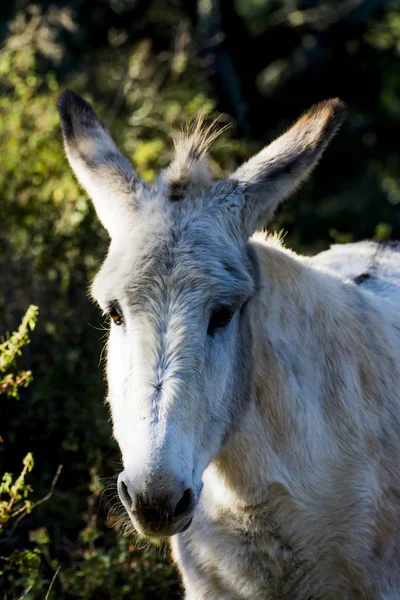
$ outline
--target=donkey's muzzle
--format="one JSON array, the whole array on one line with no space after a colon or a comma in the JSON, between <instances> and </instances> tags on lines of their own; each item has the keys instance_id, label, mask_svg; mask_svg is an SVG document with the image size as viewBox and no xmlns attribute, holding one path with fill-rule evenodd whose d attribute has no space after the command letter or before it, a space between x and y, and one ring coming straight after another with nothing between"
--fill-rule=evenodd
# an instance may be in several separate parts
<instances>
[{"instance_id":1,"label":"donkey's muzzle","mask_svg":"<svg viewBox=\"0 0 400 600\"><path fill-rule=\"evenodd\" d=\"M182 532L190 525L195 505L193 489L182 484L176 484L166 493L164 488L157 491L149 489L141 492L129 479L123 471L118 477L118 494L136 529L141 533L151 536L170 536Z\"/></svg>"}]
</instances>

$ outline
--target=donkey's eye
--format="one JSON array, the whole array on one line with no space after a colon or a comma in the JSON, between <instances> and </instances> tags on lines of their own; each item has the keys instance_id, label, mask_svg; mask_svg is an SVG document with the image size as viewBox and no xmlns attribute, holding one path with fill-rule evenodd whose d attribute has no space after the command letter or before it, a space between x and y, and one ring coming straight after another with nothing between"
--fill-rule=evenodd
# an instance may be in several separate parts
<instances>
[{"instance_id":1,"label":"donkey's eye","mask_svg":"<svg viewBox=\"0 0 400 600\"><path fill-rule=\"evenodd\" d=\"M231 320L234 314L234 312L230 306L226 305L220 305L215 308L211 316L209 324L207 334L212 335L217 329L221 329L227 326Z\"/></svg>"},{"instance_id":2,"label":"donkey's eye","mask_svg":"<svg viewBox=\"0 0 400 600\"><path fill-rule=\"evenodd\" d=\"M124 322L123 321L122 311L118 303L115 302L110 306L109 311L109 315L113 321L116 325L120 325Z\"/></svg>"}]
</instances>

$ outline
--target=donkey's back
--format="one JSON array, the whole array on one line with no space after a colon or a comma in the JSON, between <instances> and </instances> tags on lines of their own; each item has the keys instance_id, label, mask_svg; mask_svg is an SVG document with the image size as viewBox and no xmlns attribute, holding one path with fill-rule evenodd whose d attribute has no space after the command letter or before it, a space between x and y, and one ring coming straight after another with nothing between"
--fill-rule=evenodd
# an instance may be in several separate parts
<instances>
[{"instance_id":1,"label":"donkey's back","mask_svg":"<svg viewBox=\"0 0 400 600\"><path fill-rule=\"evenodd\" d=\"M350 280L363 289L382 297L394 304L400 309L400 241L377 242L373 241L364 241L356 243L339 245L333 245L330 250L320 253L311 259L311 263L317 267L326 267L335 271L346 280Z\"/></svg>"}]
</instances>

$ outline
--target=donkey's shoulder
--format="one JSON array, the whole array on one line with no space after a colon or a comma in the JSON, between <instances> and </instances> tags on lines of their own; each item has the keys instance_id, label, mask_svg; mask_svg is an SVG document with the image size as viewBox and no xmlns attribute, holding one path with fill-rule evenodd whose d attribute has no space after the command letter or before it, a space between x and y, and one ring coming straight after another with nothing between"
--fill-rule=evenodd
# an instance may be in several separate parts
<instances>
[{"instance_id":1,"label":"donkey's shoulder","mask_svg":"<svg viewBox=\"0 0 400 600\"><path fill-rule=\"evenodd\" d=\"M392 302L400 303L400 242L396 241L381 242L369 241L358 242L358 243L334 245L329 249L311 258L310 263L316 268L327 268L336 272L345 280L350 281L364 289Z\"/></svg>"}]
</instances>

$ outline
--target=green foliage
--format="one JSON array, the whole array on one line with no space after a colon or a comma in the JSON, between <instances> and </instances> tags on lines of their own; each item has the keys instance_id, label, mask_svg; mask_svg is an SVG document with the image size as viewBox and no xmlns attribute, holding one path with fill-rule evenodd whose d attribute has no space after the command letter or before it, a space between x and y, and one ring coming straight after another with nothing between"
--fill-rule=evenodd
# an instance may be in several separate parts
<instances>
[{"instance_id":1,"label":"green foliage","mask_svg":"<svg viewBox=\"0 0 400 600\"><path fill-rule=\"evenodd\" d=\"M31 371L21 371L16 374L8 372L15 364L17 357L21 355L22 348L29 343L29 330L33 331L37 320L38 310L37 306L31 305L28 309L23 318L18 330L11 335L8 340L0 344L0 394L6 394L17 398L19 388L28 386L32 378Z\"/></svg>"},{"instance_id":2,"label":"green foliage","mask_svg":"<svg viewBox=\"0 0 400 600\"><path fill-rule=\"evenodd\" d=\"M31 500L32 486L26 482L27 475L32 471L34 464L32 453L28 452L23 460L23 467L18 477L14 478L8 471L1 475L0 486L0 540L11 533L20 520L31 512L33 505ZM4 342L0 346L0 371L2 378L0 382L0 392L16 399L19 397L19 389L28 385L32 379L31 371L21 371L17 374L12 372L16 365L17 356L21 356L23 348L30 342L29 331L33 331L37 321L38 307L31 305L26 312L18 329ZM40 577L41 552L39 548L14 550L7 556L0 556L0 583L3 583L2 588L6 589L8 583L13 588L20 585L29 593L33 588L42 589L44 584L43 578Z\"/></svg>"},{"instance_id":3,"label":"green foliage","mask_svg":"<svg viewBox=\"0 0 400 600\"><path fill-rule=\"evenodd\" d=\"M28 452L23 461L23 468L19 476L13 482L12 474L8 473L3 474L0 484L0 535L9 521L22 513L30 513L32 508L32 504L29 498L32 489L30 485L26 484L25 479L26 475L33 469L34 463L32 454Z\"/></svg>"},{"instance_id":4,"label":"green foliage","mask_svg":"<svg viewBox=\"0 0 400 600\"><path fill-rule=\"evenodd\" d=\"M17 357L21 355L23 347L29 343L29 331L33 331L37 320L38 310L36 306L31 305L26 312L18 329L4 342L0 346L0 395L5 394L14 398L18 398L20 388L25 387L31 382L32 376L30 371L20 371L16 374L10 371L15 367ZM14 481L11 473L6 472L1 476L0 489L0 535L11 520L25 513L29 514L33 506L29 497L32 490L31 486L25 482L26 475L33 469L34 464L33 455L29 452L23 459L23 468L19 476ZM10 557L10 561L15 560ZM4 440L0 439L0 443Z\"/></svg>"},{"instance_id":5,"label":"green foliage","mask_svg":"<svg viewBox=\"0 0 400 600\"><path fill-rule=\"evenodd\" d=\"M48 584L47 580L43 578L41 571L41 552L38 547L33 549L19 550L13 551L9 557L0 556L0 584L2 589L6 590L7 595L12 594L10 598L21 598L21 593L23 598L30 600L41 597L35 593L40 593Z\"/></svg>"}]
</instances>

